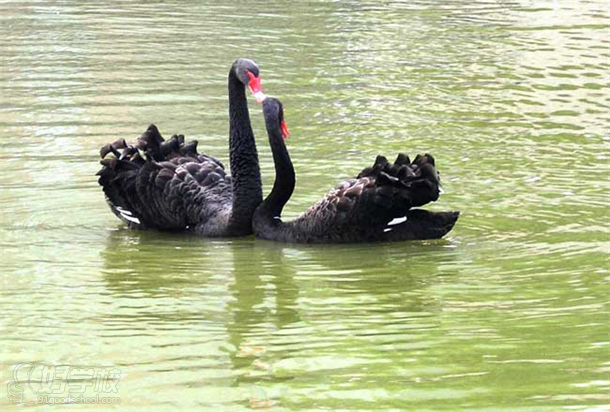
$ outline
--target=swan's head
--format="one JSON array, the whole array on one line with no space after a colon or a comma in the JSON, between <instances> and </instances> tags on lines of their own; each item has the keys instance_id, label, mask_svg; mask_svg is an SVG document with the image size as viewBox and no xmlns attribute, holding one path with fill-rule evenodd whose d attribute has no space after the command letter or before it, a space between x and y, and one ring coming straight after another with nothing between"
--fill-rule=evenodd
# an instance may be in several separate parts
<instances>
[{"instance_id":1,"label":"swan's head","mask_svg":"<svg viewBox=\"0 0 610 412\"><path fill-rule=\"evenodd\" d=\"M284 140L288 138L289 134L290 134L284 118L284 109L282 103L278 99L271 97L266 97L263 102L263 111L266 123L267 130L275 130L279 129Z\"/></svg>"},{"instance_id":2,"label":"swan's head","mask_svg":"<svg viewBox=\"0 0 610 412\"><path fill-rule=\"evenodd\" d=\"M257 102L261 103L265 100L265 96L262 91L260 71L258 66L254 61L244 58L240 58L235 61L231 69L242 83L247 86L253 94Z\"/></svg>"}]
</instances>

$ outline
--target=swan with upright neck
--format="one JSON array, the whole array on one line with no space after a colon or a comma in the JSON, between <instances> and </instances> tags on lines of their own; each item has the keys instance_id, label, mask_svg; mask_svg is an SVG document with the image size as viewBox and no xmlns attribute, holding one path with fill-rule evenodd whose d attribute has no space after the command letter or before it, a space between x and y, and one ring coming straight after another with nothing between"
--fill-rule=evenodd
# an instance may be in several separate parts
<instances>
[{"instance_id":1,"label":"swan with upright neck","mask_svg":"<svg viewBox=\"0 0 610 412\"><path fill-rule=\"evenodd\" d=\"M131 146L122 138L101 148L102 169L97 173L108 204L114 214L133 228L179 231L190 230L202 236L241 236L251 234L253 213L262 200L262 185L257 150L250 120L245 88L248 87L259 102L264 99L258 65L251 60L239 59L232 64L228 78L229 106L229 142L231 175L227 174L222 163L213 157L197 153L197 140L186 144L183 135L175 135L169 140L164 140L154 124Z\"/></svg>"},{"instance_id":2,"label":"swan with upright neck","mask_svg":"<svg viewBox=\"0 0 610 412\"><path fill-rule=\"evenodd\" d=\"M266 98L263 103L263 111L276 173L275 181L271 192L257 208L253 218L253 228L256 238L293 243L343 243L432 239L441 238L452 229L459 216L459 212L432 212L415 208L438 199L440 181L432 155L417 156L412 163L406 155L400 154L392 165L383 156L378 156L373 166L365 169L355 178L342 182L295 220L288 222L281 221L281 212L293 193L296 181L295 172L285 142L288 134L281 102L274 98Z\"/></svg>"}]
</instances>

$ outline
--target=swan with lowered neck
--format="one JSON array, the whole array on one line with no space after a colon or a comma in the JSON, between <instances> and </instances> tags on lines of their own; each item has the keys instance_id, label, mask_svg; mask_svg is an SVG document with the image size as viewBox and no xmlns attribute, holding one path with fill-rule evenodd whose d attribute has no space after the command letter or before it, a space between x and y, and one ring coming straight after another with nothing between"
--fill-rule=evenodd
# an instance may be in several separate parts
<instances>
[{"instance_id":1,"label":"swan with lowered neck","mask_svg":"<svg viewBox=\"0 0 610 412\"><path fill-rule=\"evenodd\" d=\"M133 145L128 145L123 138L101 148L102 168L97 174L108 204L113 212L131 228L180 231L189 230L203 236L241 236L251 234L253 213L262 200L262 186L257 151L249 116L245 87L249 87L259 103L264 99L260 84L259 68L253 60L239 59L233 63L228 76L230 135L229 140L231 177L226 173L223 164L213 157L197 153L197 140L186 144L182 135L176 135L165 141L155 125L151 125ZM115 157L105 158L111 152Z\"/></svg>"},{"instance_id":2,"label":"swan with lowered neck","mask_svg":"<svg viewBox=\"0 0 610 412\"><path fill-rule=\"evenodd\" d=\"M372 167L364 169L357 178L344 181L334 188L322 199L293 221L283 222L280 217L284 206L292 195L295 184L295 172L284 141L288 134L281 102L273 98L266 98L263 103L263 112L275 166L276 178L271 192L256 210L253 219L253 229L256 237L269 240L297 243L343 243L429 239L440 239L452 229L459 216L459 212L431 212L414 208L438 199L440 182L432 155L417 156L412 163L405 154L399 154L393 165L380 155Z\"/></svg>"}]
</instances>

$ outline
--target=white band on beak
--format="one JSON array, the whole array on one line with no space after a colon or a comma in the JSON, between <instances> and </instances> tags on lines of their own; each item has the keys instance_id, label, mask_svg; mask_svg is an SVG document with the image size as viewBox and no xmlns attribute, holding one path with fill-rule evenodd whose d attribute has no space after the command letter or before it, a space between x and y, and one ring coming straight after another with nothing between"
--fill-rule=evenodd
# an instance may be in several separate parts
<instances>
[{"instance_id":1,"label":"white band on beak","mask_svg":"<svg viewBox=\"0 0 610 412\"><path fill-rule=\"evenodd\" d=\"M266 98L265 94L261 91L254 93L254 97L258 103L262 103Z\"/></svg>"}]
</instances>

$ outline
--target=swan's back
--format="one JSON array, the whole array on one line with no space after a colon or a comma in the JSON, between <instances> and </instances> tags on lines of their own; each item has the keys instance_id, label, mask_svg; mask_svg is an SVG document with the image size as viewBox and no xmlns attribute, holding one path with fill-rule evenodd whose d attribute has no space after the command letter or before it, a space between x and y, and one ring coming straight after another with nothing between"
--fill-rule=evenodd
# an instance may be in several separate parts
<instances>
[{"instance_id":1,"label":"swan's back","mask_svg":"<svg viewBox=\"0 0 610 412\"><path fill-rule=\"evenodd\" d=\"M151 125L146 131L133 145L128 145L123 138L101 148L102 168L99 172L99 183L103 188L107 202L114 214L133 228L145 229L178 230L192 229L202 234L213 236L221 236L226 228L231 211L232 193L232 178L226 174L223 164L215 158L197 152L197 140L186 144L183 135L175 135L167 141L163 139L156 126Z\"/></svg>"},{"instance_id":2,"label":"swan's back","mask_svg":"<svg viewBox=\"0 0 610 412\"><path fill-rule=\"evenodd\" d=\"M416 157L412 163L405 154L400 154L394 163L389 163L385 157L378 156L373 166L365 169L355 178L344 181L331 190L320 200L295 220L284 224L283 229L275 233L276 240L305 243L373 242L373 241L439 238L450 231L458 217L459 213L453 212L441 214L412 209L437 200L440 193L440 180L434 164L434 158L428 154Z\"/></svg>"}]
</instances>

